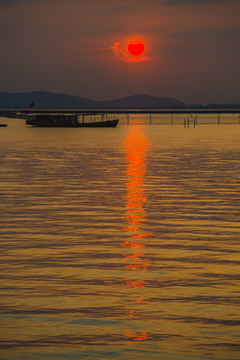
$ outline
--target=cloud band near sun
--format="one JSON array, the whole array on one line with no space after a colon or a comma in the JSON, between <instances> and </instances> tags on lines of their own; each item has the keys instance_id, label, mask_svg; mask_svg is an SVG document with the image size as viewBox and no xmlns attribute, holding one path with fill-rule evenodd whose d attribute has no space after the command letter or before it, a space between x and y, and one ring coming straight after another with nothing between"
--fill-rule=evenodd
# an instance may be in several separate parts
<instances>
[{"instance_id":1,"label":"cloud band near sun","mask_svg":"<svg viewBox=\"0 0 240 360\"><path fill-rule=\"evenodd\" d=\"M130 55L125 51L121 48L122 43L118 42L117 42L112 46L109 48L114 52L115 56L121 58L122 60L135 63L136 62L143 61L147 59L147 57L141 56L132 56Z\"/></svg>"}]
</instances>

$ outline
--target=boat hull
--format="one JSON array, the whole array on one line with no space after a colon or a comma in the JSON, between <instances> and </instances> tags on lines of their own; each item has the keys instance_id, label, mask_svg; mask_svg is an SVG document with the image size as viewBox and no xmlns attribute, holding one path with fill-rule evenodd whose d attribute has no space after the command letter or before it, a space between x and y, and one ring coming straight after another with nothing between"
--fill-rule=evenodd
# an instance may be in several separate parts
<instances>
[{"instance_id":1,"label":"boat hull","mask_svg":"<svg viewBox=\"0 0 240 360\"><path fill-rule=\"evenodd\" d=\"M83 123L78 123L78 127L116 127L118 123L118 119L114 119L114 120L103 121L99 122Z\"/></svg>"},{"instance_id":2,"label":"boat hull","mask_svg":"<svg viewBox=\"0 0 240 360\"><path fill-rule=\"evenodd\" d=\"M96 122L91 122L81 123L77 122L73 123L69 122L61 122L57 123L49 122L44 122L34 119L32 120L27 120L25 124L39 127L69 127L73 128L84 127L96 127L100 128L105 127L116 127L118 123L118 119L104 121Z\"/></svg>"}]
</instances>

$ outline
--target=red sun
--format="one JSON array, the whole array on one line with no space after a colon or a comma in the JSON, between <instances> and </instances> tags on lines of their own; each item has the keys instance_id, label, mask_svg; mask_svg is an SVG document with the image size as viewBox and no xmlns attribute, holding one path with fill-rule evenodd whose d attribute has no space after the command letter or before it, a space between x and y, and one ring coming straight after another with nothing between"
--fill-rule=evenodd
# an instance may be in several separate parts
<instances>
[{"instance_id":1,"label":"red sun","mask_svg":"<svg viewBox=\"0 0 240 360\"><path fill-rule=\"evenodd\" d=\"M134 40L130 42L128 46L128 50L131 55L137 56L142 54L144 50L144 44L139 40Z\"/></svg>"}]
</instances>

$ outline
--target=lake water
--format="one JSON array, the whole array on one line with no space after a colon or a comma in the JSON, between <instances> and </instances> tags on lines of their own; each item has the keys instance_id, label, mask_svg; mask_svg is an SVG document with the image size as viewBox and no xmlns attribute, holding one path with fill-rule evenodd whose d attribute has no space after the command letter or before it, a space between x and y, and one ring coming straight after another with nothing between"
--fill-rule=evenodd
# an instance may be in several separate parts
<instances>
[{"instance_id":1,"label":"lake water","mask_svg":"<svg viewBox=\"0 0 240 360\"><path fill-rule=\"evenodd\" d=\"M0 291L0 360L23 359L132 359L196 360L205 359L240 359L240 142L240 125L199 125L186 128L182 125L120 125L113 129L46 129L26 127L22 119L1 119L0 123L9 123L8 127L0 129L0 224L0 264L1 268Z\"/></svg>"}]
</instances>

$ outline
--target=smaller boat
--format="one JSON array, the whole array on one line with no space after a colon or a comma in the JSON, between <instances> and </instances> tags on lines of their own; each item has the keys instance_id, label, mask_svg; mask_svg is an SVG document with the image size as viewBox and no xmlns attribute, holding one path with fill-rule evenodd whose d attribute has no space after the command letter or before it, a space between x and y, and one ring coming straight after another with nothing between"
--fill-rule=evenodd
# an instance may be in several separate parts
<instances>
[{"instance_id":1,"label":"smaller boat","mask_svg":"<svg viewBox=\"0 0 240 360\"><path fill-rule=\"evenodd\" d=\"M8 124L0 124L0 127L4 127L8 126Z\"/></svg>"},{"instance_id":2,"label":"smaller boat","mask_svg":"<svg viewBox=\"0 0 240 360\"><path fill-rule=\"evenodd\" d=\"M96 127L116 127L118 123L118 119L104 120L104 114L101 115L101 121L96 121L88 122L84 121L84 115L82 115L82 122L78 121L78 114L34 114L28 116L30 117L26 120L26 124L29 125L40 127ZM91 115L90 113L86 115Z\"/></svg>"}]
</instances>

